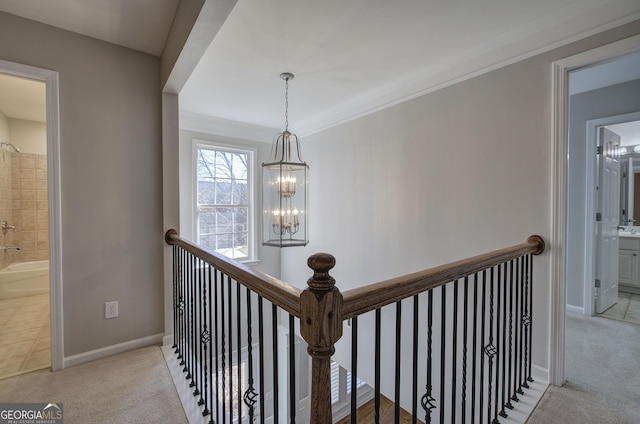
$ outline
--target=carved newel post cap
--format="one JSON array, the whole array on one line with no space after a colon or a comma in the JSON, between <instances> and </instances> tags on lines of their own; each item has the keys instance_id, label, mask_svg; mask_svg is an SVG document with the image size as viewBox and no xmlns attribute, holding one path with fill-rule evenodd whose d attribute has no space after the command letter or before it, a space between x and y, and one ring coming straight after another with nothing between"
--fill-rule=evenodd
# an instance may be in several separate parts
<instances>
[{"instance_id":1,"label":"carved newel post cap","mask_svg":"<svg viewBox=\"0 0 640 424\"><path fill-rule=\"evenodd\" d=\"M329 290L335 286L335 279L329 275L329 271L335 266L335 258L333 255L326 253L316 253L309 257L307 263L309 268L310 268L314 271L314 275L306 282L311 289L318 290Z\"/></svg>"}]
</instances>

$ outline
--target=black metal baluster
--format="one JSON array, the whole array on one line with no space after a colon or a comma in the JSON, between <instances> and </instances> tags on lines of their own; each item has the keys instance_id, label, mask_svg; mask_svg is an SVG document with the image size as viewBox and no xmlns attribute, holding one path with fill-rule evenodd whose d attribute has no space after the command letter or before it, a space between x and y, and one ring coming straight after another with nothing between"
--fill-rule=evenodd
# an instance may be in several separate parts
<instances>
[{"instance_id":1,"label":"black metal baluster","mask_svg":"<svg viewBox=\"0 0 640 424\"><path fill-rule=\"evenodd\" d=\"M225 275L221 273L220 285L221 295L220 299L221 311L220 315L221 319L221 368L220 370L222 378L221 385L221 392L217 397L222 397L221 401L222 405L222 423L226 422L227 391L226 376L227 378L226 357L227 352L226 349L226 320L225 307L226 303L225 296Z\"/></svg>"},{"instance_id":2,"label":"black metal baluster","mask_svg":"<svg viewBox=\"0 0 640 424\"><path fill-rule=\"evenodd\" d=\"M194 354L194 380L195 388L193 394L194 397L201 395L202 375L202 328L202 284L201 273L202 275L201 259L197 258L195 262L195 268L194 273L195 277L194 286L195 290L194 295L196 298L197 311L195 311L196 337L194 340L195 345ZM201 396L198 401L198 405L201 406L204 402Z\"/></svg>"},{"instance_id":3,"label":"black metal baluster","mask_svg":"<svg viewBox=\"0 0 640 424\"><path fill-rule=\"evenodd\" d=\"M485 353L488 358L488 373L487 380L488 384L487 393L487 398L488 402L487 409L487 422L491 422L492 404L492 396L493 394L492 389L493 367L493 358L496 353L496 349L493 343L493 331L494 309L494 268L490 268L490 291L489 295L490 299L489 306L489 341L485 348Z\"/></svg>"},{"instance_id":4,"label":"black metal baluster","mask_svg":"<svg viewBox=\"0 0 640 424\"><path fill-rule=\"evenodd\" d=\"M499 403L499 398L500 388L499 384L500 364L501 357L500 352L500 327L501 305L501 296L502 274L501 272L502 268L500 264L497 267L497 289L496 293L497 297L496 302L496 353L496 358L495 387L495 407L493 423L498 423Z\"/></svg>"},{"instance_id":5,"label":"black metal baluster","mask_svg":"<svg viewBox=\"0 0 640 424\"><path fill-rule=\"evenodd\" d=\"M276 305L272 305L272 333L273 371L273 395L274 423L279 423L279 373L278 362L279 358L278 347L277 309Z\"/></svg>"},{"instance_id":6,"label":"black metal baluster","mask_svg":"<svg viewBox=\"0 0 640 424\"><path fill-rule=\"evenodd\" d=\"M289 385L290 414L290 423L295 424L296 420L297 403L296 398L296 380L295 357L295 339L294 316L289 313Z\"/></svg>"},{"instance_id":7,"label":"black metal baluster","mask_svg":"<svg viewBox=\"0 0 640 424\"><path fill-rule=\"evenodd\" d=\"M242 353L241 324L241 286L236 280L236 319L237 341L237 363L236 367L237 377L237 413L238 421L240 422L243 416L242 412L243 408L243 396L242 389L243 385L242 370Z\"/></svg>"},{"instance_id":8,"label":"black metal baluster","mask_svg":"<svg viewBox=\"0 0 640 424\"><path fill-rule=\"evenodd\" d=\"M232 298L232 281L231 277L227 275L228 305L228 356L229 362L228 367L228 371L225 370L229 377L228 386L229 387L228 394L230 424L233 424L235 410L233 402L233 351L233 318L232 307L233 303ZM226 392L224 396L228 396Z\"/></svg>"},{"instance_id":9,"label":"black metal baluster","mask_svg":"<svg viewBox=\"0 0 640 424\"><path fill-rule=\"evenodd\" d=\"M515 328L514 355L515 360L514 369L514 393L512 399L516 401L519 401L517 394L522 394L520 383L521 355L520 343L521 341L521 308L520 310L521 302L520 290L521 282L521 261L517 259L516 264L517 272L515 290L515 323L514 330Z\"/></svg>"},{"instance_id":10,"label":"black metal baluster","mask_svg":"<svg viewBox=\"0 0 640 424\"><path fill-rule=\"evenodd\" d=\"M418 308L419 304L418 294L413 297L414 302L413 303L413 369L412 392L412 424L416 424L417 420L418 380L418 334L419 312Z\"/></svg>"},{"instance_id":11,"label":"black metal baluster","mask_svg":"<svg viewBox=\"0 0 640 424\"><path fill-rule=\"evenodd\" d=\"M260 415L260 420L261 424L264 424L266 411L265 410L265 406L264 363L264 330L263 307L263 298L258 295L258 313L259 319L258 323L259 327L258 331L259 341L259 393Z\"/></svg>"},{"instance_id":12,"label":"black metal baluster","mask_svg":"<svg viewBox=\"0 0 640 424\"><path fill-rule=\"evenodd\" d=\"M352 424L356 424L357 420L357 368L358 346L358 318L357 316L351 319L352 336L351 369L351 416L350 420Z\"/></svg>"},{"instance_id":13,"label":"black metal baluster","mask_svg":"<svg viewBox=\"0 0 640 424\"><path fill-rule=\"evenodd\" d=\"M519 325L519 349L518 372L518 394L524 395L524 392L522 389L524 381L524 353L523 349L524 329L524 297L523 299L525 270L524 257L520 257L521 276L518 290L519 294L519 313L518 317Z\"/></svg>"},{"instance_id":14,"label":"black metal baluster","mask_svg":"<svg viewBox=\"0 0 640 424\"><path fill-rule=\"evenodd\" d=\"M177 330L178 310L177 287L178 266L177 262L177 246L172 244L172 303L173 311L172 309L173 321L173 343L172 348L175 349L177 348Z\"/></svg>"},{"instance_id":15,"label":"black metal baluster","mask_svg":"<svg viewBox=\"0 0 640 424\"><path fill-rule=\"evenodd\" d=\"M523 297L524 311L523 315L524 335L524 356L523 379L522 387L529 388L527 375L530 363L529 360L529 335L530 331L529 300L529 256L524 256L525 267L524 290Z\"/></svg>"},{"instance_id":16,"label":"black metal baluster","mask_svg":"<svg viewBox=\"0 0 640 424\"><path fill-rule=\"evenodd\" d=\"M188 252L184 251L184 259L183 282L183 327L182 356L181 365L183 365L183 372L187 374L188 368L188 364L187 349L188 337L189 333L188 330L189 326L188 322L189 318L189 297L188 299L189 275L188 269L189 256Z\"/></svg>"},{"instance_id":17,"label":"black metal baluster","mask_svg":"<svg viewBox=\"0 0 640 424\"><path fill-rule=\"evenodd\" d=\"M532 367L531 356L533 347L532 345L533 321L532 323L533 309L533 271L533 254L529 254L529 285L530 289L529 300L529 338L529 345L530 349L528 353L529 364L528 371L528 375L527 380L532 383L534 380L532 377Z\"/></svg>"},{"instance_id":18,"label":"black metal baluster","mask_svg":"<svg viewBox=\"0 0 640 424\"><path fill-rule=\"evenodd\" d=\"M181 249L182 256L180 286L180 299L181 297L180 306L181 322L179 327L180 329L180 342L179 340L180 352L178 358L180 361L180 365L183 366L183 372L186 372L186 361L185 357L186 345L186 321L187 317L186 302L186 282L187 278L186 267L186 251Z\"/></svg>"},{"instance_id":19,"label":"black metal baluster","mask_svg":"<svg viewBox=\"0 0 640 424\"><path fill-rule=\"evenodd\" d=\"M427 305L428 309L427 314L427 349L426 382L426 392L421 399L421 405L425 412L425 424L431 424L431 413L435 407L435 400L432 395L432 339L433 317L433 289L428 291L427 300L428 304Z\"/></svg>"},{"instance_id":20,"label":"black metal baluster","mask_svg":"<svg viewBox=\"0 0 640 424\"><path fill-rule=\"evenodd\" d=\"M445 421L444 415L446 410L445 391L445 371L446 335L446 284L441 287L441 334L440 339L441 343L440 366L440 423L444 423Z\"/></svg>"},{"instance_id":21,"label":"black metal baluster","mask_svg":"<svg viewBox=\"0 0 640 424\"><path fill-rule=\"evenodd\" d=\"M213 268L210 264L208 267L208 302L209 306L208 313L208 324L210 331L209 355L208 360L210 370L209 375L209 398L208 402L209 408L209 414L210 418L207 424L211 424L214 422L213 417L213 410L214 406L213 401L213 395L218 386L214 387L214 379L213 375L214 371L214 340L217 345L217 335L214 326L214 315L216 308L214 305L215 297L213 291L215 287L213 279Z\"/></svg>"},{"instance_id":22,"label":"black metal baluster","mask_svg":"<svg viewBox=\"0 0 640 424\"><path fill-rule=\"evenodd\" d=\"M396 338L395 361L395 394L394 417L396 423L400 422L400 382L401 378L400 367L401 343L401 326L402 306L402 302L398 301L396 304Z\"/></svg>"},{"instance_id":23,"label":"black metal baluster","mask_svg":"<svg viewBox=\"0 0 640 424\"><path fill-rule=\"evenodd\" d=\"M251 291L246 287L247 309L247 326L248 330L247 343L247 352L248 374L248 387L244 395L244 403L248 406L249 422L253 424L254 418L254 409L258 394L256 393L254 388L253 371L252 342L252 322L251 299Z\"/></svg>"},{"instance_id":24,"label":"black metal baluster","mask_svg":"<svg viewBox=\"0 0 640 424\"><path fill-rule=\"evenodd\" d=\"M476 417L475 409L476 407L476 397L477 375L478 352L477 345L477 335L478 331L477 327L478 317L478 273L474 273L473 298L473 313L472 332L473 336L472 349L473 354L472 365L472 382L471 389L472 387L471 402L471 416ZM482 356L480 353L480 357L482 360Z\"/></svg>"},{"instance_id":25,"label":"black metal baluster","mask_svg":"<svg viewBox=\"0 0 640 424\"><path fill-rule=\"evenodd\" d=\"M195 387L196 385L197 372L196 367L196 362L198 351L197 345L198 341L198 331L196 319L198 317L196 301L197 285L197 281L196 257L191 254L191 280L189 297L191 306L189 313L191 320L191 325L190 332L191 334L189 350L189 373L191 377L191 381L189 383L189 387Z\"/></svg>"},{"instance_id":26,"label":"black metal baluster","mask_svg":"<svg viewBox=\"0 0 640 424\"><path fill-rule=\"evenodd\" d=\"M507 361L507 340L506 336L507 322L507 297L508 275L508 263L504 264L502 291L503 295L502 302L503 309L502 314L502 367L501 391L502 393L501 400L501 410L499 415L505 419L508 415L505 410L506 404L506 395L507 391L506 380L507 371L506 367Z\"/></svg>"},{"instance_id":27,"label":"black metal baluster","mask_svg":"<svg viewBox=\"0 0 640 424\"><path fill-rule=\"evenodd\" d=\"M375 392L374 397L374 423L379 424L380 422L380 378L381 356L381 310L376 308L375 315L375 344L374 375L374 388Z\"/></svg>"},{"instance_id":28,"label":"black metal baluster","mask_svg":"<svg viewBox=\"0 0 640 424\"><path fill-rule=\"evenodd\" d=\"M463 424L466 423L466 403L467 398L466 394L467 388L467 361L468 317L468 276L465 276L463 282L464 286L463 295L463 303L464 307L463 312L463 338L462 377L462 391L461 395L462 407L461 415Z\"/></svg>"},{"instance_id":29,"label":"black metal baluster","mask_svg":"<svg viewBox=\"0 0 640 424\"><path fill-rule=\"evenodd\" d=\"M183 249L179 248L178 251L178 273L177 280L178 312L177 314L178 318L177 327L173 330L178 333L177 344L175 351L177 353L177 357L180 361L179 365L184 366L182 352L183 352L182 347L183 335L182 335L184 315L184 299L182 285L183 285L184 253Z\"/></svg>"},{"instance_id":30,"label":"black metal baluster","mask_svg":"<svg viewBox=\"0 0 640 424\"><path fill-rule=\"evenodd\" d=\"M194 342L196 335L195 321L194 317L195 305L195 294L194 296L195 288L195 264L194 266L195 259L195 255L190 255L190 273L188 298L189 300L189 326L188 363L188 373L186 379L190 379L189 387L195 387L194 376Z\"/></svg>"},{"instance_id":31,"label":"black metal baluster","mask_svg":"<svg viewBox=\"0 0 640 424\"><path fill-rule=\"evenodd\" d=\"M202 318L203 330L201 334L201 343L203 348L203 352L201 358L201 368L203 371L201 375L201 396L199 401L199 405L204 405L203 416L207 416L209 413L207 402L207 386L208 378L207 374L208 370L207 364L208 356L208 344L210 340L210 336L207 317L208 310L207 307L207 292L205 267L203 265L201 272L203 277L201 281L202 291L202 303L203 301Z\"/></svg>"},{"instance_id":32,"label":"black metal baluster","mask_svg":"<svg viewBox=\"0 0 640 424\"><path fill-rule=\"evenodd\" d=\"M480 372L479 381L481 385L479 397L479 413L482 414L484 407L484 391L485 393L484 384L484 371L485 339L486 304L486 285L487 281L486 274L486 270L482 270L481 302L481 313L480 336L480 345L481 349L480 360Z\"/></svg>"},{"instance_id":33,"label":"black metal baluster","mask_svg":"<svg viewBox=\"0 0 640 424\"><path fill-rule=\"evenodd\" d=\"M215 351L215 397L213 396L214 390L212 390L211 403L213 409L214 401L215 398L215 403L216 415L215 422L220 422L220 402L218 401L220 393L220 383L219 374L220 370L219 365L219 346L220 342L218 314L218 305L221 301L218 295L219 291L219 280L218 278L219 272L214 269L213 274L214 279L213 283L214 295L214 314L213 312L214 319L213 330L214 328ZM209 424L214 424L213 413ZM224 353L224 346L222 350Z\"/></svg>"},{"instance_id":34,"label":"black metal baluster","mask_svg":"<svg viewBox=\"0 0 640 424\"><path fill-rule=\"evenodd\" d=\"M453 361L452 374L451 411L451 422L456 423L456 414L457 406L456 408L457 380L457 343L458 333L457 329L458 319L458 280L455 280L453 284L454 288L453 295L453 309L452 313L453 317L452 338L452 363Z\"/></svg>"},{"instance_id":35,"label":"black metal baluster","mask_svg":"<svg viewBox=\"0 0 640 424\"><path fill-rule=\"evenodd\" d=\"M507 402L505 406L510 409L513 409L513 405L511 402L511 388L513 369L513 288L514 284L513 277L513 259L509 263L509 282L508 286L509 290L509 364L508 368L507 389ZM506 302L506 296L505 299Z\"/></svg>"}]
</instances>

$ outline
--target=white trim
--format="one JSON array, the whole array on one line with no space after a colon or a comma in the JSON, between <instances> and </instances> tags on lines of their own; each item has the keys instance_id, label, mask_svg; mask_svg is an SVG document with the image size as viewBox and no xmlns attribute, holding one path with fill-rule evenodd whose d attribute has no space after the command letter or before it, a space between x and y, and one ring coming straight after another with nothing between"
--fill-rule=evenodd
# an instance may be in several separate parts
<instances>
[{"instance_id":1,"label":"white trim","mask_svg":"<svg viewBox=\"0 0 640 424\"><path fill-rule=\"evenodd\" d=\"M247 174L247 180L250 185L248 190L249 214L249 229L248 233L249 253L247 258L241 259L234 259L239 262L247 264L254 264L259 262L258 253L259 236L257 231L258 227L258 212L259 208L256 203L258 186L257 185L257 174L258 170L257 159L257 149L246 146L238 146L212 140L205 140L194 138L192 141L192 146L190 166L191 166L191 188L192 192L191 205L191 214L192 222L191 235L193 240L199 243L198 228L197 167L197 152L199 148L221 151L226 151L241 154L246 154L248 157Z\"/></svg>"},{"instance_id":2,"label":"white trim","mask_svg":"<svg viewBox=\"0 0 640 424\"><path fill-rule=\"evenodd\" d=\"M54 371L63 368L64 343L63 332L63 304L62 247L60 153L59 94L59 79L58 72L22 64L0 60L0 73L44 82L46 86L46 110L48 185L50 258L50 292L51 348L51 364Z\"/></svg>"},{"instance_id":3,"label":"white trim","mask_svg":"<svg viewBox=\"0 0 640 424\"><path fill-rule=\"evenodd\" d=\"M568 72L578 68L608 61L640 51L640 36L634 36L591 50L552 63L552 138L553 142L552 155L553 170L552 187L552 211L551 272L552 287L551 292L549 371L549 383L560 386L564 383L564 341L566 301L565 297L566 285L566 272L567 202L568 132Z\"/></svg>"},{"instance_id":4,"label":"white trim","mask_svg":"<svg viewBox=\"0 0 640 424\"><path fill-rule=\"evenodd\" d=\"M567 304L566 307L566 312L574 313L577 314L582 315L586 315L585 313L585 309L582 307Z\"/></svg>"},{"instance_id":5,"label":"white trim","mask_svg":"<svg viewBox=\"0 0 640 424\"><path fill-rule=\"evenodd\" d=\"M171 376L178 395L180 399L182 407L185 413L188 423L193 424L200 424L205 422L202 415L202 407L198 406L192 394L192 388L189 387L189 382L184 378L184 374L181 372L182 368L179 364L177 357L170 346L164 345L161 349L169 372Z\"/></svg>"},{"instance_id":6,"label":"white trim","mask_svg":"<svg viewBox=\"0 0 640 424\"><path fill-rule=\"evenodd\" d=\"M253 125L204 115L191 112L180 111L180 129L234 138L271 144L274 137L280 130Z\"/></svg>"},{"instance_id":7,"label":"white trim","mask_svg":"<svg viewBox=\"0 0 640 424\"><path fill-rule=\"evenodd\" d=\"M585 238L583 263L585 264L585 274L583 296L583 306L582 314L588 316L594 315L594 303L596 268L596 242L595 238L596 226L597 199L595 188L597 184L597 161L596 154L598 141L595 127L588 121L586 130L585 157L585 188L585 203L584 208L586 217L584 227Z\"/></svg>"},{"instance_id":8,"label":"white trim","mask_svg":"<svg viewBox=\"0 0 640 424\"><path fill-rule=\"evenodd\" d=\"M77 365L110 356L139 348L161 344L163 340L163 333L159 333L157 334L121 343L74 355L64 358L64 368Z\"/></svg>"},{"instance_id":9,"label":"white trim","mask_svg":"<svg viewBox=\"0 0 640 424\"><path fill-rule=\"evenodd\" d=\"M640 18L640 14L630 1L620 7L629 7L635 12L629 13L621 12L621 17L585 30L578 28L579 22L569 20L579 12L592 11L603 4L601 0L593 0L590 5L572 4L556 12L551 16L545 16L497 37L487 40L479 47L458 54L398 83L385 86L308 119L298 121L296 126L300 137L305 137L354 120L476 77L594 35L626 24ZM568 25L575 26L573 35L539 46L530 45L522 49L521 44L525 44L530 40L543 36L544 32L555 27L565 27ZM510 57L505 57L505 53L516 45L524 53Z\"/></svg>"},{"instance_id":10,"label":"white trim","mask_svg":"<svg viewBox=\"0 0 640 424\"><path fill-rule=\"evenodd\" d=\"M167 346L168 347L172 347L174 343L174 334L166 334L163 336L162 345L163 347Z\"/></svg>"}]
</instances>

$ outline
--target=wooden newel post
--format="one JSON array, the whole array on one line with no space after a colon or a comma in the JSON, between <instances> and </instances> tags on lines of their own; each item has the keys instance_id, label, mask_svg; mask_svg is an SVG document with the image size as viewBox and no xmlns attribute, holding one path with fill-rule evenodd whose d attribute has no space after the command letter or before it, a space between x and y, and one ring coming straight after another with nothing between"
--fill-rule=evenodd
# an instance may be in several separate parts
<instances>
[{"instance_id":1,"label":"wooden newel post","mask_svg":"<svg viewBox=\"0 0 640 424\"><path fill-rule=\"evenodd\" d=\"M308 344L308 353L312 358L312 372L310 418L310 424L328 424L332 423L331 392L331 357L335 351L334 344L342 337L342 314L343 298L329 272L335 265L335 259L332 255L324 253L317 253L308 258L308 266L314 271L314 275L308 281L308 287L301 293L301 320L300 328L302 336Z\"/></svg>"}]
</instances>

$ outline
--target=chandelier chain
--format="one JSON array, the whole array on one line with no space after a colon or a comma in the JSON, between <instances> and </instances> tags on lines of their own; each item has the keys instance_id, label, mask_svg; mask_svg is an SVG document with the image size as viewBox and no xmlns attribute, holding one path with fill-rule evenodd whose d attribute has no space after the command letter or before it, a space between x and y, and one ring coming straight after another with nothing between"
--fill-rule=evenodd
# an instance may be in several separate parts
<instances>
[{"instance_id":1,"label":"chandelier chain","mask_svg":"<svg viewBox=\"0 0 640 424\"><path fill-rule=\"evenodd\" d=\"M286 78L285 81L285 131L288 131L288 92L289 78Z\"/></svg>"}]
</instances>

